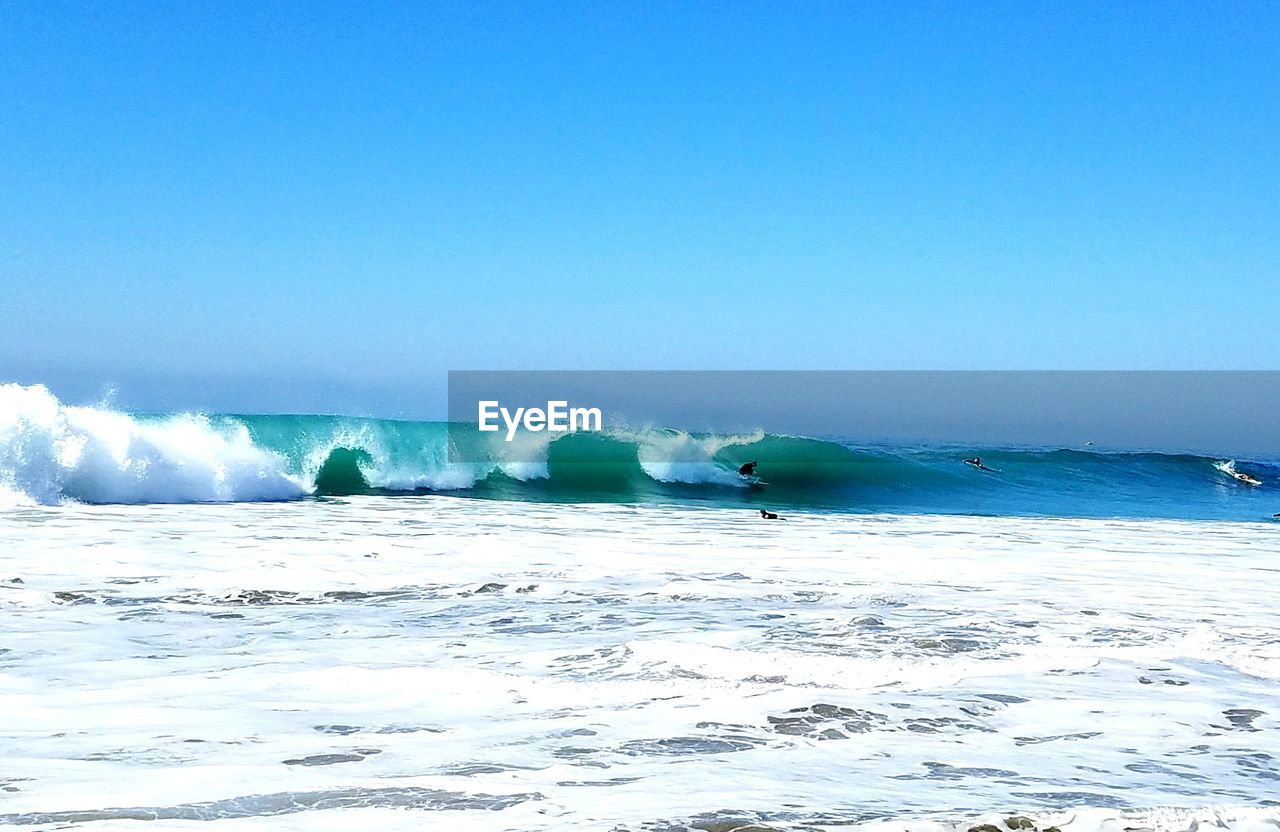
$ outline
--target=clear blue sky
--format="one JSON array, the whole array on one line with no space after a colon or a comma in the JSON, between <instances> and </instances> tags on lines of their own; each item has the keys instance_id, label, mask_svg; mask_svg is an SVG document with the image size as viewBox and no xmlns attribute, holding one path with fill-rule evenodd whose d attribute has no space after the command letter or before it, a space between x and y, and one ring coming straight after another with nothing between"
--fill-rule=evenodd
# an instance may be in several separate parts
<instances>
[{"instance_id":1,"label":"clear blue sky","mask_svg":"<svg viewBox=\"0 0 1280 832\"><path fill-rule=\"evenodd\" d=\"M1280 16L1274 3L496 3L30 3L0 5L0 380L43 381L72 399L115 386L126 402L144 408L343 409L407 416L433 402L449 368L881 368L1277 368L1280 294Z\"/></svg>"}]
</instances>

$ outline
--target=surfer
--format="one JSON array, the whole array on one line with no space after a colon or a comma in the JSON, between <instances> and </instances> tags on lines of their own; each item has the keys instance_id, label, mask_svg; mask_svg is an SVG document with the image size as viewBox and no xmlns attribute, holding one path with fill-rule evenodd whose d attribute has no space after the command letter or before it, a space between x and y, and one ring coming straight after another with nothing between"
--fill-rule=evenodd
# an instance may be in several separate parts
<instances>
[{"instance_id":1,"label":"surfer","mask_svg":"<svg viewBox=\"0 0 1280 832\"><path fill-rule=\"evenodd\" d=\"M990 468L983 463L979 457L975 456L973 459L964 459L964 463L976 468L982 471L995 473L999 473L998 469Z\"/></svg>"},{"instance_id":2,"label":"surfer","mask_svg":"<svg viewBox=\"0 0 1280 832\"><path fill-rule=\"evenodd\" d=\"M757 465L757 461L750 461L739 467L738 471L739 475L745 478L755 476L755 473Z\"/></svg>"},{"instance_id":3,"label":"surfer","mask_svg":"<svg viewBox=\"0 0 1280 832\"><path fill-rule=\"evenodd\" d=\"M1236 480L1251 486L1260 486L1263 482L1251 473L1238 470L1235 467L1234 459L1225 463L1215 463L1215 467L1222 472Z\"/></svg>"},{"instance_id":4,"label":"surfer","mask_svg":"<svg viewBox=\"0 0 1280 832\"><path fill-rule=\"evenodd\" d=\"M760 514L762 519L769 520L773 520L784 519L786 518L780 518L776 513L770 512L764 509L760 509Z\"/></svg>"}]
</instances>

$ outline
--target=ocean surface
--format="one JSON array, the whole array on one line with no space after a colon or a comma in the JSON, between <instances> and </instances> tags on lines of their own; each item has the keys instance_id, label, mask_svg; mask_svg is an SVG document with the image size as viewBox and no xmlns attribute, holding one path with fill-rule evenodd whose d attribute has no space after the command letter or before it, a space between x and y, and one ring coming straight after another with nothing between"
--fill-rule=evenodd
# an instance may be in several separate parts
<instances>
[{"instance_id":1,"label":"ocean surface","mask_svg":"<svg viewBox=\"0 0 1280 832\"><path fill-rule=\"evenodd\" d=\"M737 508L519 503L446 497L359 497L270 504L27 507L0 512L0 823L44 829L167 829L412 829L511 830L836 829L863 822L965 829L988 812L1019 813L1062 829L1194 829L1198 822L1262 831L1280 820L1280 645L1274 602L1280 595L1280 524L1252 523L790 513L786 521L764 522Z\"/></svg>"},{"instance_id":2,"label":"ocean surface","mask_svg":"<svg viewBox=\"0 0 1280 832\"><path fill-rule=\"evenodd\" d=\"M63 405L42 388L0 385L0 824L40 830L613 830L617 832L856 829L872 832L1015 832L1274 830L1280 823L1280 524L1275 460L1070 449L879 447L838 440L774 436L692 436L673 431L560 438L532 460L450 463L445 425L328 417L144 416ZM749 489L733 469L754 458L769 486ZM996 474L963 465L976 452ZM1231 470L1256 475L1256 487L1231 477ZM760 520L760 506L785 519Z\"/></svg>"},{"instance_id":3,"label":"ocean surface","mask_svg":"<svg viewBox=\"0 0 1280 832\"><path fill-rule=\"evenodd\" d=\"M1065 448L879 445L850 438L697 434L661 429L522 436L510 445L499 435L450 430L446 423L385 420L338 416L132 415L101 407L66 407L44 388L0 384L0 505L58 504L67 501L102 504L287 501L321 496L441 494L529 502L607 502L788 508L857 513L932 513L1026 516L1263 520L1280 511L1280 456L1234 459L1229 456L1073 447ZM739 465L755 459L764 487L753 487L736 473ZM962 462L975 455L994 471L981 471ZM1232 471L1248 473L1257 485L1232 477Z\"/></svg>"}]
</instances>

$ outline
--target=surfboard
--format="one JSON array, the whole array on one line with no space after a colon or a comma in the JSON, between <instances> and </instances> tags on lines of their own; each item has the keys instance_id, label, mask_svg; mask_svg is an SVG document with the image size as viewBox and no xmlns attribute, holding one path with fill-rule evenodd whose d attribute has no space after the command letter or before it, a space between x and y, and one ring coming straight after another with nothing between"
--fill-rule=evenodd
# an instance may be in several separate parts
<instances>
[{"instance_id":1,"label":"surfboard","mask_svg":"<svg viewBox=\"0 0 1280 832\"><path fill-rule=\"evenodd\" d=\"M1258 486L1263 485L1261 481L1252 475L1245 472L1237 471L1234 466L1234 459L1226 462L1219 462L1214 464L1214 467L1221 472L1226 474L1236 480L1252 486Z\"/></svg>"}]
</instances>

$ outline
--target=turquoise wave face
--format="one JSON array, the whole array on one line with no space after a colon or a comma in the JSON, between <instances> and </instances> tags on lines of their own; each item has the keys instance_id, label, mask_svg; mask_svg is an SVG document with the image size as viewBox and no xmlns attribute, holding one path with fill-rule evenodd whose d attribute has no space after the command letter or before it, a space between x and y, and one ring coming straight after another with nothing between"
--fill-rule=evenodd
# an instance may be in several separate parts
<instances>
[{"instance_id":1,"label":"turquoise wave face","mask_svg":"<svg viewBox=\"0 0 1280 832\"><path fill-rule=\"evenodd\" d=\"M481 498L559 502L676 502L793 510L1267 520L1280 509L1280 468L1274 458L1235 461L1207 456L1062 449L866 445L855 440L755 434L741 435L693 434L663 429L558 435L523 435L510 445L501 434L483 434L443 423L366 419L337 416L129 415L104 409L64 406L43 387L0 386L0 505L77 501L91 503L163 503L286 500L343 495L444 493ZM738 476L739 465L757 461L757 478ZM963 462L981 456L982 469Z\"/></svg>"},{"instance_id":2,"label":"turquoise wave face","mask_svg":"<svg viewBox=\"0 0 1280 832\"><path fill-rule=\"evenodd\" d=\"M488 440L436 423L307 416L222 417L247 427L256 444L287 458L289 469L317 495L448 493L484 498L563 502L692 502L718 505L865 512L931 512L1003 515L1115 516L1215 519L1266 519L1280 509L1280 467L1272 460L1237 460L1186 454L1103 452L1084 449L995 448L864 445L852 440L766 435L699 435L666 430L564 435L514 462L503 462L501 439L493 439L488 456L470 447L463 463L449 461L449 442ZM737 475L740 464L757 461L758 484ZM1261 485L1252 485L1233 476L1232 471L1254 476ZM963 463L976 455L990 471Z\"/></svg>"}]
</instances>

